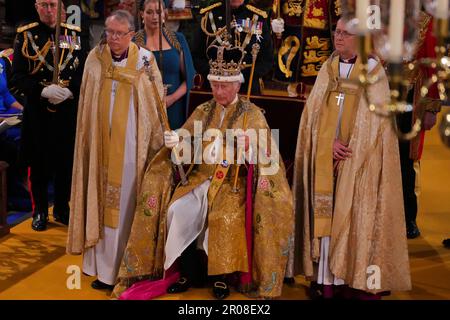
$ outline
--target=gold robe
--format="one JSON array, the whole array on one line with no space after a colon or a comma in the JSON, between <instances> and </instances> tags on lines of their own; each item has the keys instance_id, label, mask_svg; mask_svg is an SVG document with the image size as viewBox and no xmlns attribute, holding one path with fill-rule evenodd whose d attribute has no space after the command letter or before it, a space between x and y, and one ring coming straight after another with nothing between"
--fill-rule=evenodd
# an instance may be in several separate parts
<instances>
[{"instance_id":1,"label":"gold robe","mask_svg":"<svg viewBox=\"0 0 450 320\"><path fill-rule=\"evenodd\" d=\"M340 164L333 195L332 220L330 236L329 259L330 270L335 277L342 279L351 287L373 293L390 290L411 290L411 284L406 237L398 145L398 139L394 132L389 119L378 116L369 111L366 99L359 99L353 127L350 132L349 146L353 156ZM320 125L323 108L331 107L326 98L337 86L337 74L333 74L332 62L338 58L335 54L323 66L307 101L300 124L295 161L293 190L296 219L295 256L295 272L305 275L310 280L314 279L315 270L320 256L320 237L314 235L315 226L314 187L316 164L315 160L318 147ZM380 80L370 87L368 94L370 101L376 103L386 102L390 95L387 79L383 68L374 68ZM369 274L367 268L372 265L379 266L381 273L381 288L368 289L367 282ZM332 158L332 150L330 145L330 156Z\"/></svg>"},{"instance_id":2,"label":"gold robe","mask_svg":"<svg viewBox=\"0 0 450 320\"><path fill-rule=\"evenodd\" d=\"M164 252L166 233L166 220L167 210L170 204L192 190L213 175L216 165L200 164L195 166L189 174L189 185L173 187L172 182L173 172L168 149L162 149L154 159L146 172L131 233L119 273L119 282L113 293L118 296L135 281L147 278L158 278L163 276ZM259 295L269 297L279 297L281 293L289 248L293 240L293 222L292 195L285 174L284 165L279 157L280 168L276 174L264 176L259 173L265 165L259 164L255 165L255 186L253 210L253 281ZM245 201L246 185L245 170L242 165L238 181L239 193L231 193L235 169L233 164L209 207L207 222L209 229L208 252L208 274L218 274L239 271L248 272L247 257L247 248L245 236ZM240 100L237 104L227 107L221 129L222 133L228 128L242 128L243 118L243 110L248 110L248 128L257 129L269 129L261 110L256 105L246 103ZM183 127L193 135L194 121L201 121L203 125L203 132L208 128L219 128L220 116L220 107L212 100L197 107ZM272 143L271 147L272 153L276 148Z\"/></svg>"},{"instance_id":3,"label":"gold robe","mask_svg":"<svg viewBox=\"0 0 450 320\"><path fill-rule=\"evenodd\" d=\"M106 119L102 116L101 107L99 102L106 77L113 73L111 54L105 54L105 50L110 50L107 45L99 45L91 51L86 61L80 93L77 123L77 131L74 156L74 165L71 194L71 209L67 245L67 254L80 254L87 248L95 246L102 237L105 207L107 202L106 195L106 179L104 170L105 164L104 146L102 135L103 130L102 124ZM148 75L143 68L139 68L133 75L117 75L117 77L125 76L132 85L133 98L136 111L137 140L136 189L139 194L144 173L148 164L163 144L163 133L158 113L157 102ZM152 76L157 86L158 95L163 96L163 90L161 76L153 56L151 56L150 63ZM135 44L130 43L130 52L138 48Z\"/></svg>"}]
</instances>

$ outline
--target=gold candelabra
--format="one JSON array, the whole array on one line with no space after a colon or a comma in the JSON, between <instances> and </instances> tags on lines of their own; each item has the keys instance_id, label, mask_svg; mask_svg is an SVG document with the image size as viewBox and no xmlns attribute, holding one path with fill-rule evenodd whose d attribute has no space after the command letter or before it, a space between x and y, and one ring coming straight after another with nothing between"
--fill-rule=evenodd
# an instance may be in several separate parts
<instances>
[{"instance_id":1,"label":"gold candelabra","mask_svg":"<svg viewBox=\"0 0 450 320\"><path fill-rule=\"evenodd\" d=\"M358 49L362 62L362 69L359 77L357 81L358 86L362 87L363 96L368 103L370 111L380 116L387 117L391 119L394 130L400 139L405 140L412 140L422 129L424 120L425 112L416 114L416 118L409 132L402 132L397 125L397 115L414 110L411 102L408 102L408 92L415 83L408 78L407 73L419 72L419 68L426 67L433 70L433 74L430 78L425 78L421 86L419 100L415 104L425 104L429 102L428 94L432 86L436 85L441 103L449 100L448 98L450 90L450 61L448 37L448 19L436 19L434 26L434 33L437 39L437 44L435 48L436 58L420 58L408 63L398 62L388 64L388 75L390 90L390 99L388 103L378 104L371 102L368 95L368 87L382 80L376 75L370 75L368 68L368 60L369 54L373 52L372 33L358 34ZM350 82L351 80L345 79L341 79L345 82Z\"/></svg>"}]
</instances>

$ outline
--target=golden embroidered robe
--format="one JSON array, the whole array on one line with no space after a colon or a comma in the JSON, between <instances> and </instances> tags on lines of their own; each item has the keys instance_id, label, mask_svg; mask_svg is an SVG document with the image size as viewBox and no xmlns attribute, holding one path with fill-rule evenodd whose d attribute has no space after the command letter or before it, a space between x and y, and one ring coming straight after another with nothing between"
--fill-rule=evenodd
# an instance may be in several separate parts
<instances>
[{"instance_id":1,"label":"golden embroidered robe","mask_svg":"<svg viewBox=\"0 0 450 320\"><path fill-rule=\"evenodd\" d=\"M332 275L343 280L351 287L373 293L391 290L410 290L411 285L405 227L398 145L398 139L394 132L389 119L370 112L365 98L357 99L357 109L349 141L349 147L352 151L352 157L340 163L332 194L330 212L321 212L321 218L331 218L330 228L325 233L317 231L315 224L318 216L315 208L321 204L315 200L316 163L321 120L321 116L331 105L327 103L329 95L339 86L337 74L333 72L332 63L339 58L335 53L323 66L307 101L300 123L295 161L293 190L296 221L295 254L294 260L296 273L304 274L308 279L313 280L320 256L320 237L328 234L331 238L328 261ZM390 96L387 78L382 68L376 67L373 72L380 78L377 83L369 87L368 96L371 103L384 103ZM367 288L368 267L373 265L380 267L381 284L380 288ZM328 145L329 156L332 160L332 145ZM328 168L328 174L333 174L333 168ZM334 162L330 160L327 165L332 166Z\"/></svg>"},{"instance_id":2,"label":"golden embroidered robe","mask_svg":"<svg viewBox=\"0 0 450 320\"><path fill-rule=\"evenodd\" d=\"M142 67L122 72L112 66L112 61L109 47L105 45L99 45L90 52L86 62L80 94L78 113L77 132L74 157L74 165L71 196L71 211L67 244L67 254L81 254L87 248L95 246L102 237L103 227L106 222L104 215L106 206L114 201L107 198L111 196L107 191L108 178L104 171L107 171L108 155L104 150L105 146L104 135L105 121L109 121L103 114L101 101L107 77L111 78L117 81L124 81L130 85L135 108L137 133L136 140L136 190L139 195L145 168L163 144L163 133L158 113L156 96L149 79L149 71L156 84L157 92L162 98L163 92L163 87L160 73L152 54L148 52L150 67L151 72ZM140 49L132 42L129 49L129 53L147 49ZM130 101L126 101L127 107ZM115 131L113 126L111 132Z\"/></svg>"},{"instance_id":3,"label":"golden embroidered robe","mask_svg":"<svg viewBox=\"0 0 450 320\"><path fill-rule=\"evenodd\" d=\"M147 278L157 278L163 276L164 253L166 235L166 216L169 205L198 186L215 173L216 166L204 163L194 166L189 175L189 185L174 188L172 184L174 174L168 150L163 148L154 159L145 175L131 233L119 273L119 282L113 293L118 296L135 281ZM253 265L252 276L259 295L269 297L280 297L286 267L288 251L293 239L293 222L292 195L285 174L285 170L280 156L279 161L279 169L274 175L261 175L261 169L269 165L255 164L255 187L253 205ZM209 208L207 222L209 228L208 251L208 274L230 273L237 271L248 272L247 257L247 247L245 237L245 200L246 186L245 169L241 166L238 182L239 193L232 193L235 166L232 165ZM219 128L221 106L216 108L213 100L197 107L183 127L193 135L194 129L194 121L200 121L203 126L203 132L208 128ZM241 100L236 105L228 106L220 129L224 133L226 128L242 128L243 116L241 106L245 103ZM247 104L248 128L256 129L269 129L261 110L252 104ZM270 152L274 153L276 146L272 143Z\"/></svg>"}]
</instances>

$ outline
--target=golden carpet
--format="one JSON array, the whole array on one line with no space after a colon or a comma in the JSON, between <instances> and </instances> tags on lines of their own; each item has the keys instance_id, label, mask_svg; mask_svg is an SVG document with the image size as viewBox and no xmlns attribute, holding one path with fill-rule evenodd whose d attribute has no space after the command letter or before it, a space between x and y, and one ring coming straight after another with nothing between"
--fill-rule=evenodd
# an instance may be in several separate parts
<instances>
[{"instance_id":1,"label":"golden carpet","mask_svg":"<svg viewBox=\"0 0 450 320\"><path fill-rule=\"evenodd\" d=\"M0 299L109 299L107 292L91 289L90 283L94 278L81 275L80 289L68 289L72 273L66 271L72 266L81 266L81 256L69 256L65 254L66 227L55 223L50 223L48 231L39 233L31 230L31 220L27 220L13 228L10 235L0 239ZM427 134L424 155L421 164L422 175L421 179L422 189L419 205L418 224L423 235L419 238L409 241L410 259L413 288L411 292L394 292L387 299L450 299L450 250L442 247L442 239L450 237L450 149L446 149L439 140L437 129L435 128ZM301 277L297 277L295 286L285 285L281 299L306 299L306 282ZM213 299L209 289L192 289L183 294L169 295L163 296L162 299ZM229 299L247 299L241 294L233 292Z\"/></svg>"}]
</instances>

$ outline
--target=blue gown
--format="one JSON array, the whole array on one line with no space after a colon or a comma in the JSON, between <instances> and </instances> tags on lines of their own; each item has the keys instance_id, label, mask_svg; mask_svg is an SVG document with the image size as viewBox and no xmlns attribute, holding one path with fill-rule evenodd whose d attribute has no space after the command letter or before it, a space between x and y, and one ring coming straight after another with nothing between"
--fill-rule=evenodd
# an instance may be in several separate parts
<instances>
[{"instance_id":1,"label":"blue gown","mask_svg":"<svg viewBox=\"0 0 450 320\"><path fill-rule=\"evenodd\" d=\"M184 56L184 66L186 75L186 79L183 79L180 66L180 53L173 45L164 31L164 35L171 48L162 51L163 59L163 83L169 85L168 90L168 96L176 91L183 81L186 81L187 90L185 95L168 108L167 109L168 116L171 129L177 129L181 127L187 119L187 115L189 103L189 92L192 87L193 80L195 73L192 57L186 40L183 34L176 32L174 34L179 43ZM146 36L144 30L140 30L135 37L135 41L137 44L145 47L146 41ZM160 69L160 51L152 51L152 52Z\"/></svg>"},{"instance_id":2,"label":"blue gown","mask_svg":"<svg viewBox=\"0 0 450 320\"><path fill-rule=\"evenodd\" d=\"M163 83L170 86L167 89L167 94L169 95L174 93L181 84L183 80L180 70L180 56L177 50L173 47L167 50L163 50L163 58L162 56L163 64ZM186 119L186 114L185 107L183 99L180 99L167 108L167 112L171 129L176 129L181 127L184 123ZM160 66L160 55L159 51L152 51L156 59L158 66Z\"/></svg>"}]
</instances>

